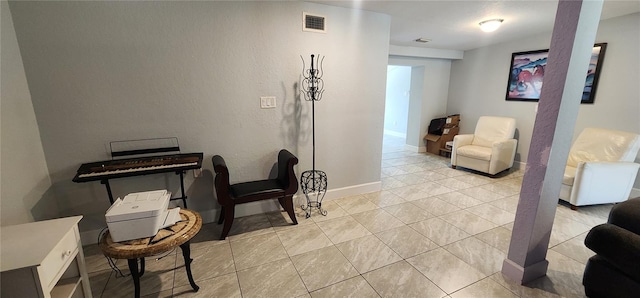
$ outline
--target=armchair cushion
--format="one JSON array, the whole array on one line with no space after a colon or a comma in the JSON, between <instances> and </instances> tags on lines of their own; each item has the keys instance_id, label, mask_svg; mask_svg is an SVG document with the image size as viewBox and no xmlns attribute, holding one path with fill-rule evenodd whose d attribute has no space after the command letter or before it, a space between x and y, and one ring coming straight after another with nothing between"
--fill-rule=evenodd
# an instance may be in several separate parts
<instances>
[{"instance_id":1,"label":"armchair cushion","mask_svg":"<svg viewBox=\"0 0 640 298\"><path fill-rule=\"evenodd\" d=\"M492 148L491 147L487 147L476 145L467 145L469 146L464 146L460 148L457 150L457 154L464 155L471 158L488 161L491 159L492 152Z\"/></svg>"},{"instance_id":2,"label":"armchair cushion","mask_svg":"<svg viewBox=\"0 0 640 298\"><path fill-rule=\"evenodd\" d=\"M570 166L566 166L565 169L563 177L563 182L561 182L565 185L571 186L573 185L577 169L574 167Z\"/></svg>"},{"instance_id":3,"label":"armchair cushion","mask_svg":"<svg viewBox=\"0 0 640 298\"><path fill-rule=\"evenodd\" d=\"M475 129L473 143L471 144L486 147L491 147L494 142L501 141L513 138L515 131L515 119L502 117L492 117L484 116L479 119Z\"/></svg>"},{"instance_id":4,"label":"armchair cushion","mask_svg":"<svg viewBox=\"0 0 640 298\"><path fill-rule=\"evenodd\" d=\"M567 165L575 167L581 162L600 161L622 161L633 162L640 147L637 134L621 131L617 131L598 128L585 128L575 141L571 148L567 161Z\"/></svg>"}]
</instances>

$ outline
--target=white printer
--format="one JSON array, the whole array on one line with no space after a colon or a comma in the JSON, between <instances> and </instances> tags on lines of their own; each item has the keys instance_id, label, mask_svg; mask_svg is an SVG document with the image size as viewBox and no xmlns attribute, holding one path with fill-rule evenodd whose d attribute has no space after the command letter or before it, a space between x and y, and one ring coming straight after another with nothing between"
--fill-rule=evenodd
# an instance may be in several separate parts
<instances>
[{"instance_id":1,"label":"white printer","mask_svg":"<svg viewBox=\"0 0 640 298\"><path fill-rule=\"evenodd\" d=\"M150 237L156 235L159 229L165 226L165 221L169 213L167 209L169 201L171 196L171 192L164 190L130 193L122 199L118 198L107 211L105 217L113 241L117 242L141 238Z\"/></svg>"}]
</instances>

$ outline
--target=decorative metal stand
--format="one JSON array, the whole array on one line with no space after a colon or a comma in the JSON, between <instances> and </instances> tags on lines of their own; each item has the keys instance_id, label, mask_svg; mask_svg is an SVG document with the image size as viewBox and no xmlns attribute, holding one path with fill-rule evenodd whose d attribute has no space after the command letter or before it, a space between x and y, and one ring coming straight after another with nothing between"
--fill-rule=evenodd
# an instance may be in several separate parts
<instances>
[{"instance_id":1,"label":"decorative metal stand","mask_svg":"<svg viewBox=\"0 0 640 298\"><path fill-rule=\"evenodd\" d=\"M327 211L322 209L322 202L327 190L327 177L325 172L318 170L303 171L301 178L301 187L307 200L307 204L300 207L306 211L306 218L311 217L312 208L317 208L319 213L325 216L327 215Z\"/></svg>"},{"instance_id":2,"label":"decorative metal stand","mask_svg":"<svg viewBox=\"0 0 640 298\"><path fill-rule=\"evenodd\" d=\"M322 67L322 62L324 58L315 58L319 68L314 68L314 59L315 55L311 54L311 65L310 69L305 69L304 62L304 58L300 57L303 61L303 78L301 86L301 90L304 95L305 100L312 102L312 120L313 168L302 173L300 181L302 190L307 200L307 204L300 207L306 211L306 218L311 217L312 208L317 208L319 213L326 217L327 211L322 209L322 202L327 190L327 176L325 172L315 169L315 101L320 101L324 92L322 76L323 76Z\"/></svg>"}]
</instances>

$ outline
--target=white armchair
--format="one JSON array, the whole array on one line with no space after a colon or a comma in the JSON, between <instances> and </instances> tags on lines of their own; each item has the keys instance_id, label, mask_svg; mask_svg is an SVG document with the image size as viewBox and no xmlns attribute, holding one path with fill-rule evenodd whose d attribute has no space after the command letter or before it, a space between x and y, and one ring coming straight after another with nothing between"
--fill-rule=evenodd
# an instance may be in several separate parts
<instances>
[{"instance_id":1,"label":"white armchair","mask_svg":"<svg viewBox=\"0 0 640 298\"><path fill-rule=\"evenodd\" d=\"M512 167L516 151L517 140L513 139L515 132L516 120L512 118L501 117L481 116L477 123L474 134L461 134L454 137L451 155L451 164L454 169L458 166L471 169L493 175Z\"/></svg>"},{"instance_id":2,"label":"white armchair","mask_svg":"<svg viewBox=\"0 0 640 298\"><path fill-rule=\"evenodd\" d=\"M575 141L570 150L561 187L560 198L570 203L573 210L579 206L610 203L615 203L627 200L636 178L640 165L634 162L640 148L640 135L627 132L596 128L585 128Z\"/></svg>"}]
</instances>

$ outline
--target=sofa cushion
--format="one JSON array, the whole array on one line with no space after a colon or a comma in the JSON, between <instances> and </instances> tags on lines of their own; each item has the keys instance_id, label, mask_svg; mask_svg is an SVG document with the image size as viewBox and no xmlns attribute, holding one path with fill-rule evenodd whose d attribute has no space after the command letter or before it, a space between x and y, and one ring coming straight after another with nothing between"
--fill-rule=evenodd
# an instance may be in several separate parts
<instances>
[{"instance_id":1,"label":"sofa cushion","mask_svg":"<svg viewBox=\"0 0 640 298\"><path fill-rule=\"evenodd\" d=\"M587 297L593 298L626 297L637 297L637 293L640 293L640 285L637 281L622 273L604 259L597 254L589 259L586 265L583 277L583 283Z\"/></svg>"},{"instance_id":2,"label":"sofa cushion","mask_svg":"<svg viewBox=\"0 0 640 298\"><path fill-rule=\"evenodd\" d=\"M492 147L486 147L474 145L469 145L467 146L463 146L457 149L456 153L459 155L471 158L488 161L490 160L492 152Z\"/></svg>"}]
</instances>

